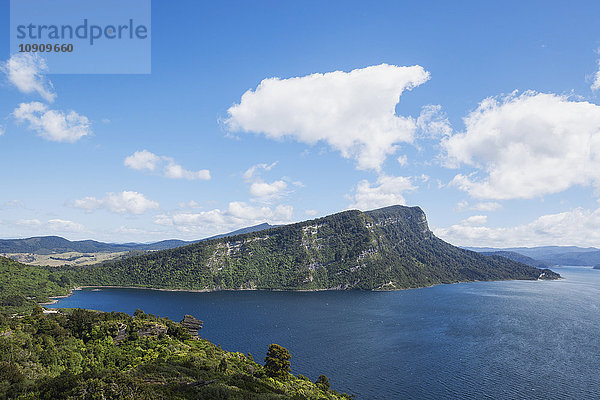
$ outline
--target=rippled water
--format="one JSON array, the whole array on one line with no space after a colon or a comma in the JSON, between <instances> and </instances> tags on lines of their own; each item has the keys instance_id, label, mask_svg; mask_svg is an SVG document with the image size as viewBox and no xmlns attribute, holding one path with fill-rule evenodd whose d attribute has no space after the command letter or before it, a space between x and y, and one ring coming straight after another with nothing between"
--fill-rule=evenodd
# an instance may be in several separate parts
<instances>
[{"instance_id":1,"label":"rippled water","mask_svg":"<svg viewBox=\"0 0 600 400\"><path fill-rule=\"evenodd\" d=\"M589 399L600 398L600 338L600 270L583 267L555 268L566 280L547 282L518 281L467 283L395 292L230 292L196 293L122 289L82 290L59 302L57 307L76 307L132 313L136 308L180 321L186 312L206 321L201 335L228 350L252 353L257 361L263 358L270 343L278 343L291 350L293 371L314 379L322 373L327 375L335 389L354 394L361 399L390 399L403 398L426 399Z\"/></svg>"}]
</instances>

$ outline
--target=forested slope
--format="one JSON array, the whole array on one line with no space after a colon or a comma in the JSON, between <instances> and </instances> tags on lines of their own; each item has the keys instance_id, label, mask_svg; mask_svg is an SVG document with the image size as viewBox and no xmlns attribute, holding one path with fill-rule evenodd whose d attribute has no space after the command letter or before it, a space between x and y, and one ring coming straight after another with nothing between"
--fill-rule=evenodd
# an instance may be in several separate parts
<instances>
[{"instance_id":1,"label":"forested slope","mask_svg":"<svg viewBox=\"0 0 600 400\"><path fill-rule=\"evenodd\" d=\"M348 211L317 219L246 234L196 243L188 246L156 252L83 269L70 269L74 281L82 285L115 285L186 289L286 289L290 290L345 289L382 290L421 287L435 284L465 281L514 279L554 279L559 276L550 270L542 270L501 257L489 257L453 246L434 236L428 227L425 215L419 207L394 206L368 212Z\"/></svg>"},{"instance_id":2,"label":"forested slope","mask_svg":"<svg viewBox=\"0 0 600 400\"><path fill-rule=\"evenodd\" d=\"M10 318L0 314L0 399L125 399L136 400L181 399L200 400L229 399L268 400L285 399L340 399L350 397L339 394L329 388L325 377L313 383L302 375L293 376L284 362L281 367L264 366L254 361L251 355L228 352L204 339L193 339L182 326L169 320L137 311L133 317L123 313L104 313L82 310L65 310L64 313L44 315L39 311L23 318ZM277 347L281 354L288 355L287 350Z\"/></svg>"}]
</instances>

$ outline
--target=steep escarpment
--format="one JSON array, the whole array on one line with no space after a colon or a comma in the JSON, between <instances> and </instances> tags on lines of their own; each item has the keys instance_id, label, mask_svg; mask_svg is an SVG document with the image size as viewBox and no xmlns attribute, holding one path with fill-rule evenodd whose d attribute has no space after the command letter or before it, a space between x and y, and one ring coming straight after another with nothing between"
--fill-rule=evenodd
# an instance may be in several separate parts
<instances>
[{"instance_id":1,"label":"steep escarpment","mask_svg":"<svg viewBox=\"0 0 600 400\"><path fill-rule=\"evenodd\" d=\"M488 257L450 245L438 238L429 230L425 215L419 207L393 206L367 212L352 210L317 219L241 235L201 242L184 247L156 252L83 269L72 269L72 277L80 285L114 285L204 290L227 289L273 289L294 290L347 289L380 290L410 288L464 281L518 279L554 279L559 276L552 271L539 269L501 257Z\"/></svg>"}]
</instances>

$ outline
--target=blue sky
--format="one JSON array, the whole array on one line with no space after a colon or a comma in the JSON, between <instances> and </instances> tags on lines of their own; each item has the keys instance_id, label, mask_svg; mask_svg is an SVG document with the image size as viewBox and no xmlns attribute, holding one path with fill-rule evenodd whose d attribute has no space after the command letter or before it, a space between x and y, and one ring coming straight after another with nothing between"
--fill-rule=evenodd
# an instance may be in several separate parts
<instances>
[{"instance_id":1,"label":"blue sky","mask_svg":"<svg viewBox=\"0 0 600 400\"><path fill-rule=\"evenodd\" d=\"M0 80L0 166L3 189L0 193L0 238L56 234L72 239L145 242L170 238L195 239L267 221L278 224L304 220L351 208L370 209L397 203L422 206L435 233L453 244L503 246L528 245L567 245L600 246L600 104L596 87L600 42L598 2L392 2L243 2L153 1L152 6L152 74L54 74L37 59L20 59L9 51L9 1L1 1L0 26L6 36L0 42L2 73Z\"/></svg>"}]
</instances>

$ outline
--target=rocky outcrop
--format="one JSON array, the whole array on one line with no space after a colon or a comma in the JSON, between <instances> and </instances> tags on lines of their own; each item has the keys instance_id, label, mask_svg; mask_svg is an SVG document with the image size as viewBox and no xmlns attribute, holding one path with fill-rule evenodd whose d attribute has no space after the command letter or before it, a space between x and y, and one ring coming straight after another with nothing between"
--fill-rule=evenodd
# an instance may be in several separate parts
<instances>
[{"instance_id":1,"label":"rocky outcrop","mask_svg":"<svg viewBox=\"0 0 600 400\"><path fill-rule=\"evenodd\" d=\"M181 326L187 329L192 337L197 337L198 335L198 330L203 328L203 321L199 320L194 317L190 315L185 315L181 322L180 321Z\"/></svg>"}]
</instances>

